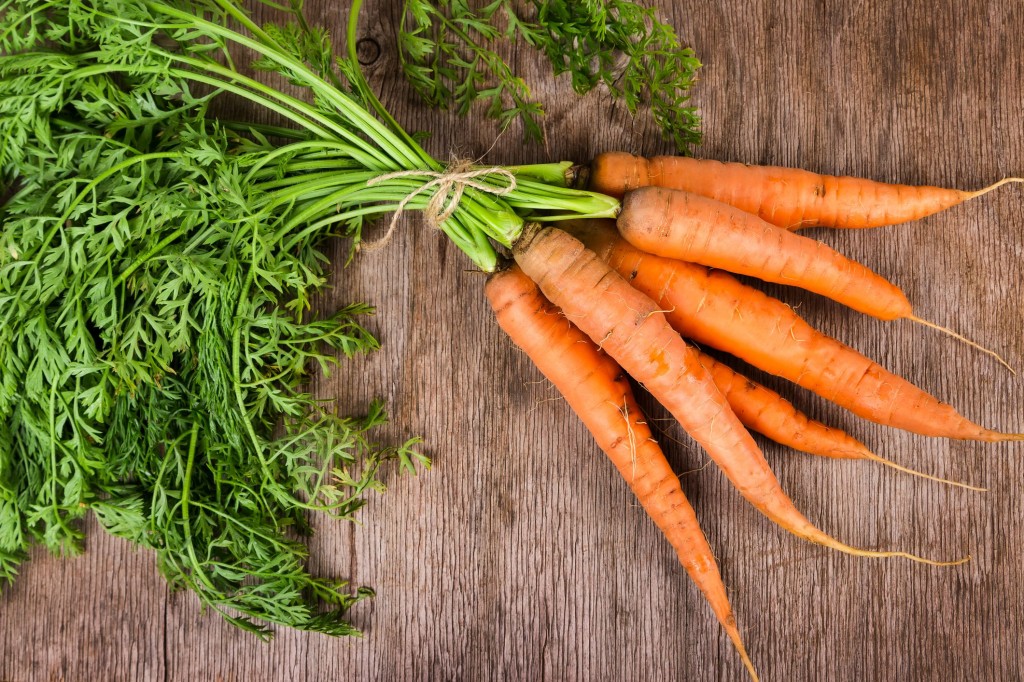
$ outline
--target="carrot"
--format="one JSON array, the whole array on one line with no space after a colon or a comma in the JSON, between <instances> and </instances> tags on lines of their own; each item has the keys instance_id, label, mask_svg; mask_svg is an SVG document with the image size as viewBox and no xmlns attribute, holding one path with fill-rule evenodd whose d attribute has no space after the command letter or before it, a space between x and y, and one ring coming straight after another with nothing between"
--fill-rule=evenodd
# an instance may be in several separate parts
<instances>
[{"instance_id":1,"label":"carrot","mask_svg":"<svg viewBox=\"0 0 1024 682\"><path fill-rule=\"evenodd\" d=\"M626 481L647 513L669 541L682 565L706 598L717 618L733 643L750 675L756 681L758 677L746 651L714 556L695 514L667 460L654 438L635 400L627 377L615 362L563 316L558 309L545 299L536 286L517 266L489 276L485 291L500 326L559 390Z\"/></svg>"},{"instance_id":2,"label":"carrot","mask_svg":"<svg viewBox=\"0 0 1024 682\"><path fill-rule=\"evenodd\" d=\"M837 459L856 459L873 461L911 475L976 491L985 491L985 489L930 475L901 466L874 453L862 443L841 430L830 427L805 415L779 394L753 381L704 353L700 353L701 364L709 371L713 380L741 422L748 428L761 434L778 443L806 453Z\"/></svg>"},{"instance_id":3,"label":"carrot","mask_svg":"<svg viewBox=\"0 0 1024 682\"><path fill-rule=\"evenodd\" d=\"M620 152L600 154L592 161L589 179L589 189L621 198L626 192L644 186L653 185L686 191L712 198L758 216L774 225L791 230L815 226L846 228L869 228L901 223L922 218L987 193L1007 183L1024 182L1023 178L1006 178L977 191L966 191L928 186L913 186L883 183L860 178L823 175L800 169L703 160L684 157L654 157L649 160Z\"/></svg>"},{"instance_id":4,"label":"carrot","mask_svg":"<svg viewBox=\"0 0 1024 682\"><path fill-rule=\"evenodd\" d=\"M701 364L705 367L737 416L745 426L766 436L779 443L810 454L839 459L872 459L871 454L866 446L841 430L833 429L808 417L777 393L751 380L704 353L699 353Z\"/></svg>"},{"instance_id":5,"label":"carrot","mask_svg":"<svg viewBox=\"0 0 1024 682\"><path fill-rule=\"evenodd\" d=\"M863 550L844 544L817 528L799 511L781 487L749 432L744 428L700 362L697 352L684 342L652 299L637 290L573 237L558 228L543 228L530 224L513 247L513 255L524 272L537 283L544 295L564 312L568 319L605 350L620 366L649 390L686 430L702 446L739 491L756 508L787 531L805 539L858 556L887 557L898 556L933 564L938 563L901 552Z\"/></svg>"},{"instance_id":6,"label":"carrot","mask_svg":"<svg viewBox=\"0 0 1024 682\"><path fill-rule=\"evenodd\" d=\"M762 370L794 382L870 421L928 436L987 441L1024 440L1024 434L1004 434L978 426L922 390L845 345L815 330L786 304L742 283L727 273L642 252L619 237L611 221L582 221L569 226L573 233L635 287L651 297L677 331L695 342L723 350Z\"/></svg>"},{"instance_id":7,"label":"carrot","mask_svg":"<svg viewBox=\"0 0 1024 682\"><path fill-rule=\"evenodd\" d=\"M900 289L865 266L842 255L821 242L780 229L753 215L721 202L688 192L657 187L643 187L626 195L617 223L620 233L637 248L661 256L697 263L759 278L766 281L795 286L823 295L858 311L883 320L906 319L939 330L993 357L1015 374L1015 370L998 354L949 329L915 316L910 303Z\"/></svg>"},{"instance_id":8,"label":"carrot","mask_svg":"<svg viewBox=\"0 0 1024 682\"><path fill-rule=\"evenodd\" d=\"M695 194L653 186L638 189L627 194L617 224L619 231L633 246L653 254L700 264L754 277L767 281L799 287L825 296L865 314L884 320L912 317L912 306L900 289L865 266L842 255L818 241L780 229L751 214L724 203Z\"/></svg>"}]
</instances>

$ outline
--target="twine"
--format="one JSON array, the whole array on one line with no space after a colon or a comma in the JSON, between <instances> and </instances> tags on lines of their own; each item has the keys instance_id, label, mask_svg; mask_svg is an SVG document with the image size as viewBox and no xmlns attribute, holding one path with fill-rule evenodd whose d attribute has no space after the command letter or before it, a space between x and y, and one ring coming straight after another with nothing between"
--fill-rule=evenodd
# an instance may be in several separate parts
<instances>
[{"instance_id":1,"label":"twine","mask_svg":"<svg viewBox=\"0 0 1024 682\"><path fill-rule=\"evenodd\" d=\"M360 248L367 251L373 251L384 247L390 242L397 225L398 220L410 201L420 194L433 188L437 188L427 205L423 210L427 223L436 229L456 212L467 187L497 196L506 196L518 187L515 176L511 171L501 167L494 167L472 170L473 161L466 159L454 160L444 171L414 170L392 172L372 178L367 182L367 186L373 186L391 179L406 177L428 177L433 178L406 195L398 205L383 237L373 242L361 244ZM508 183L506 187L493 187L476 179L494 175L505 178Z\"/></svg>"}]
</instances>

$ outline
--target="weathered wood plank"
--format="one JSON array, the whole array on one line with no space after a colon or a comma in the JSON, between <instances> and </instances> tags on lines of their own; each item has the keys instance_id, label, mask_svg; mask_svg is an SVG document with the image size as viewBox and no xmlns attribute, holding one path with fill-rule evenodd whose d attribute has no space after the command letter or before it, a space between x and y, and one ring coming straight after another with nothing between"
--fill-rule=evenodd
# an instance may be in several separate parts
<instances>
[{"instance_id":1,"label":"weathered wood plank","mask_svg":"<svg viewBox=\"0 0 1024 682\"><path fill-rule=\"evenodd\" d=\"M189 594L169 595L147 555L92 532L86 556L71 561L35 556L17 583L0 596L0 679L451 680L524 679L743 679L743 670L712 616L667 547L570 411L492 323L481 293L483 280L457 251L410 216L389 248L336 275L325 310L351 299L377 302L381 353L346 364L316 389L354 410L378 394L387 398L398 424L389 434L423 433L436 466L417 479L399 478L362 513L364 526L318 523L312 558L314 569L373 586L380 596L355 610L367 639L347 642L282 631L268 646L201 612ZM802 392L757 375L817 417L846 428L885 455L905 464L990 486L986 496L951 490L865 464L822 461L764 446L796 504L825 529L854 544L900 548L942 558L970 551L974 561L959 569L924 568L904 562L851 559L795 540L759 516L648 399L651 417L665 432L664 447L682 479L717 555L752 656L767 680L938 679L1015 680L1023 675L1021 448L927 440L861 422ZM1011 1L722 2L662 4L707 64L696 97L705 119L704 157L781 164L904 182L975 187L1024 169L1023 7ZM950 212L892 230L815 234L903 285L921 315L980 339L1024 367L1024 203L1020 189L1008 189ZM879 323L791 290L768 286L822 328L989 425L1024 431L1021 381L965 346L908 323ZM644 116L636 120L600 93L576 100L565 81L540 76L540 96L549 106L547 147L524 147L513 129L498 139L487 159L496 162L577 159L615 148L649 154L669 151ZM480 155L494 143L495 127L423 110L397 75L393 36L399 3L375 2L363 30L384 48L370 69L373 82L399 120L434 132L432 153ZM542 75L544 66L525 49L510 55L521 72ZM344 10L322 1L314 4L320 20L340 26Z\"/></svg>"}]
</instances>

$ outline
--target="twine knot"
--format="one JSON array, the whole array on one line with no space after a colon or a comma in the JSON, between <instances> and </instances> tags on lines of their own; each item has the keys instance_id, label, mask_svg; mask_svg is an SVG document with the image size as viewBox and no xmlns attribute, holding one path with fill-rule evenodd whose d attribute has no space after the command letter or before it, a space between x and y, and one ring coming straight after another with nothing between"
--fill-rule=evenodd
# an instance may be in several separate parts
<instances>
[{"instance_id":1,"label":"twine knot","mask_svg":"<svg viewBox=\"0 0 1024 682\"><path fill-rule=\"evenodd\" d=\"M392 237L399 218L410 201L422 193L434 189L434 193L423 211L427 224L436 229L456 212L467 187L497 196L505 196L517 188L516 176L507 169L498 166L473 170L473 161L466 159L456 159L442 171L412 170L392 172L375 177L367 181L367 186L373 186L392 179L406 177L423 177L432 178L405 196L397 206L384 236L374 242L362 244L360 248L369 251L377 250L387 245ZM497 187L484 183L479 179L497 175L508 181L504 187Z\"/></svg>"}]
</instances>

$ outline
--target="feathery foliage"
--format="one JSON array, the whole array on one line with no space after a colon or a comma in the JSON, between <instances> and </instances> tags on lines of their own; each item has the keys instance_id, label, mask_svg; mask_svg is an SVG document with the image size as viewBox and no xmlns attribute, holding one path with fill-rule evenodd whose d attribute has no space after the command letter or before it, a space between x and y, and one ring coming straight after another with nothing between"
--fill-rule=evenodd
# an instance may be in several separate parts
<instances>
[{"instance_id":1,"label":"feathery foliage","mask_svg":"<svg viewBox=\"0 0 1024 682\"><path fill-rule=\"evenodd\" d=\"M405 0L399 32L400 57L405 76L428 104L441 108L452 106L461 115L467 114L478 101L486 104L486 115L506 126L519 119L526 139L537 141L543 139L543 106L532 95L528 84L512 70L492 45L499 40L520 41L546 55L556 76L567 72L577 93L584 94L601 84L635 115L641 106L648 106L663 135L684 153L700 142L699 117L688 99L701 63L690 47L682 47L673 28L659 20L655 11L627 0L531 0L525 3L496 0L474 10L466 0Z\"/></svg>"}]
</instances>

